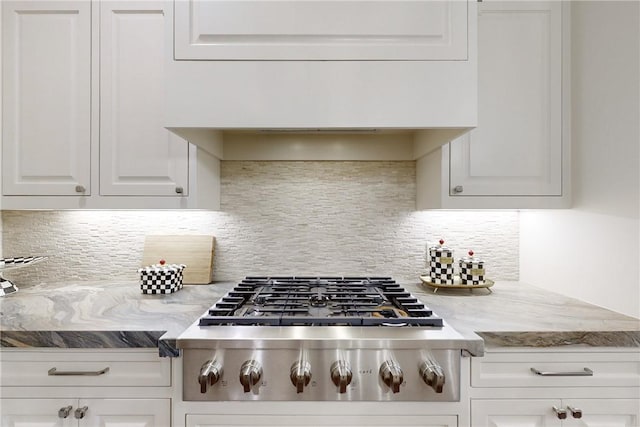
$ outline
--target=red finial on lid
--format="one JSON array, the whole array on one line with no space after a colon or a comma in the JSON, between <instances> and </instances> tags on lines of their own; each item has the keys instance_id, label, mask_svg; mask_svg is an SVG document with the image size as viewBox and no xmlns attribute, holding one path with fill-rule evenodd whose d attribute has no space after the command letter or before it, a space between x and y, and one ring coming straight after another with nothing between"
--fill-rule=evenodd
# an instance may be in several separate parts
<instances>
[{"instance_id":1,"label":"red finial on lid","mask_svg":"<svg viewBox=\"0 0 640 427\"><path fill-rule=\"evenodd\" d=\"M474 251L473 250L469 250L468 255L469 253L470 258L471 257L474 255Z\"/></svg>"},{"instance_id":2,"label":"red finial on lid","mask_svg":"<svg viewBox=\"0 0 640 427\"><path fill-rule=\"evenodd\" d=\"M445 241L442 239L440 239L439 242L440 245L443 245Z\"/></svg>"},{"instance_id":3,"label":"red finial on lid","mask_svg":"<svg viewBox=\"0 0 640 427\"><path fill-rule=\"evenodd\" d=\"M159 259L159 264L162 265L163 265L167 262L163 259L161 259L160 261Z\"/></svg>"}]
</instances>

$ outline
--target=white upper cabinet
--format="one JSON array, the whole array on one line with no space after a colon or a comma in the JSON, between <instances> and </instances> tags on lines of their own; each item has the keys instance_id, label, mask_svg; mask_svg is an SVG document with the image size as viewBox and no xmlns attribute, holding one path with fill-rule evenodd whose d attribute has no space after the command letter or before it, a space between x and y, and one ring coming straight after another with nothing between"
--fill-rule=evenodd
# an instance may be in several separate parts
<instances>
[{"instance_id":1,"label":"white upper cabinet","mask_svg":"<svg viewBox=\"0 0 640 427\"><path fill-rule=\"evenodd\" d=\"M2 2L3 125L2 146L2 208L7 209L62 209L219 208L219 160L189 144L165 128L166 56L172 45L173 12L170 3L160 0L126 1L22 1ZM202 183L200 196L194 195L196 178Z\"/></svg>"},{"instance_id":2,"label":"white upper cabinet","mask_svg":"<svg viewBox=\"0 0 640 427\"><path fill-rule=\"evenodd\" d=\"M520 196L561 195L561 149L562 145L561 82L561 3L524 2L494 3L488 2L479 5L479 40L480 44L478 82L479 119L477 128L451 144L450 173L452 187L463 186L463 192L459 195Z\"/></svg>"},{"instance_id":3,"label":"white upper cabinet","mask_svg":"<svg viewBox=\"0 0 640 427\"><path fill-rule=\"evenodd\" d=\"M467 1L393 0L276 0L272 1L250 0L175 0L175 60L446 60L467 60Z\"/></svg>"},{"instance_id":4,"label":"white upper cabinet","mask_svg":"<svg viewBox=\"0 0 640 427\"><path fill-rule=\"evenodd\" d=\"M90 168L91 36L91 5L89 1L6 1L2 3L3 29L2 45L3 63L3 132L2 137L3 157L3 194L8 195L90 195Z\"/></svg>"},{"instance_id":5,"label":"white upper cabinet","mask_svg":"<svg viewBox=\"0 0 640 427\"><path fill-rule=\"evenodd\" d=\"M489 1L478 4L478 127L454 141L440 151L418 161L418 178L427 190L418 193L418 208L509 208L566 207L569 202L569 148L567 107L569 103L567 69L563 67L563 58L569 58L567 42L568 19L563 12L563 2L497 2ZM427 175L438 174L437 184L427 183Z\"/></svg>"},{"instance_id":6,"label":"white upper cabinet","mask_svg":"<svg viewBox=\"0 0 640 427\"><path fill-rule=\"evenodd\" d=\"M450 132L455 129L457 136L477 125L477 8L476 1L382 0L174 0L174 51L167 50L167 85L166 126L182 136L190 135L190 142L204 146L210 130L378 130L419 130L430 134L430 139L441 145L454 137Z\"/></svg>"},{"instance_id":7,"label":"white upper cabinet","mask_svg":"<svg viewBox=\"0 0 640 427\"><path fill-rule=\"evenodd\" d=\"M165 12L166 2L101 1L100 21L100 195L185 196L188 191L188 143L164 128L165 76L164 72Z\"/></svg>"}]
</instances>

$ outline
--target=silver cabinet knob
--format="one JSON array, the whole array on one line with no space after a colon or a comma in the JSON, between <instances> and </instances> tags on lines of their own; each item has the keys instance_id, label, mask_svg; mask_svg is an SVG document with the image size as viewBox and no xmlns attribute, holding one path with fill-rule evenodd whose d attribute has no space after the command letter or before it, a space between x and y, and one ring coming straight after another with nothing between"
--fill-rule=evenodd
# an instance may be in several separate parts
<instances>
[{"instance_id":1,"label":"silver cabinet knob","mask_svg":"<svg viewBox=\"0 0 640 427\"><path fill-rule=\"evenodd\" d=\"M458 185L453 188L453 193L455 194L459 194L463 193L464 189L463 186L459 185Z\"/></svg>"},{"instance_id":2,"label":"silver cabinet knob","mask_svg":"<svg viewBox=\"0 0 640 427\"><path fill-rule=\"evenodd\" d=\"M425 383L434 389L435 393L442 393L445 382L445 375L443 369L433 360L429 359L421 364L419 369L420 375Z\"/></svg>"},{"instance_id":3,"label":"silver cabinet knob","mask_svg":"<svg viewBox=\"0 0 640 427\"><path fill-rule=\"evenodd\" d=\"M567 405L567 410L572 414L573 418L580 419L578 418L582 418L582 410L578 408L577 408Z\"/></svg>"},{"instance_id":4,"label":"silver cabinet knob","mask_svg":"<svg viewBox=\"0 0 640 427\"><path fill-rule=\"evenodd\" d=\"M75 188L75 192L79 193L83 193L87 190L86 189L84 186L80 185L76 185Z\"/></svg>"},{"instance_id":5,"label":"silver cabinet knob","mask_svg":"<svg viewBox=\"0 0 640 427\"><path fill-rule=\"evenodd\" d=\"M290 377L292 384L296 387L297 393L302 393L305 387L310 383L311 379L311 366L309 362L302 360L296 362L291 366L290 373Z\"/></svg>"},{"instance_id":6,"label":"silver cabinet knob","mask_svg":"<svg viewBox=\"0 0 640 427\"><path fill-rule=\"evenodd\" d=\"M82 419L85 417L87 410L88 412L88 408L89 407L85 406L81 408L77 408L74 413L74 417L77 419Z\"/></svg>"},{"instance_id":7,"label":"silver cabinet knob","mask_svg":"<svg viewBox=\"0 0 640 427\"><path fill-rule=\"evenodd\" d=\"M68 417L70 414L73 408L69 405L70 406L60 408L58 412L58 417L63 419Z\"/></svg>"},{"instance_id":8,"label":"silver cabinet knob","mask_svg":"<svg viewBox=\"0 0 640 427\"><path fill-rule=\"evenodd\" d=\"M206 393L209 386L213 386L218 382L222 375L222 367L220 363L214 360L209 360L202 365L198 378L201 393Z\"/></svg>"},{"instance_id":9,"label":"silver cabinet knob","mask_svg":"<svg viewBox=\"0 0 640 427\"><path fill-rule=\"evenodd\" d=\"M245 393L250 392L252 387L259 383L262 377L262 373L263 373L261 365L257 361L253 360L248 360L243 363L241 367L239 379Z\"/></svg>"},{"instance_id":10,"label":"silver cabinet knob","mask_svg":"<svg viewBox=\"0 0 640 427\"><path fill-rule=\"evenodd\" d=\"M342 360L338 360L331 365L330 372L331 378L333 382L338 388L340 394L346 393L347 386L351 383L352 379L352 372L350 366L346 361Z\"/></svg>"},{"instance_id":11,"label":"silver cabinet knob","mask_svg":"<svg viewBox=\"0 0 640 427\"><path fill-rule=\"evenodd\" d=\"M184 188L180 186L179 186L175 188L175 192L178 194L183 194L184 192Z\"/></svg>"},{"instance_id":12,"label":"silver cabinet knob","mask_svg":"<svg viewBox=\"0 0 640 427\"><path fill-rule=\"evenodd\" d=\"M385 361L380 367L379 374L383 382L391 389L393 393L398 393L400 390L400 386L404 380L403 376L403 372L401 368L396 362L390 361Z\"/></svg>"},{"instance_id":13,"label":"silver cabinet knob","mask_svg":"<svg viewBox=\"0 0 640 427\"><path fill-rule=\"evenodd\" d=\"M558 419L566 419L567 417L567 413L565 409L559 408L555 406L552 407L552 408L556 415Z\"/></svg>"}]
</instances>

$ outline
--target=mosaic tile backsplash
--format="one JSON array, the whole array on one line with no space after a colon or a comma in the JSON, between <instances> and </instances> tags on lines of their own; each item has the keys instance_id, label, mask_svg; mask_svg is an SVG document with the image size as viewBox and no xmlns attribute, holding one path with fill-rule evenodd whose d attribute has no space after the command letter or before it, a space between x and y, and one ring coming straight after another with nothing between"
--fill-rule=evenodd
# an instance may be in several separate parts
<instances>
[{"instance_id":1,"label":"mosaic tile backsplash","mask_svg":"<svg viewBox=\"0 0 640 427\"><path fill-rule=\"evenodd\" d=\"M519 237L518 212L448 211L415 211L415 162L255 162L225 161L221 164L221 211L2 211L2 246L4 256L49 255L50 261L5 274L20 284L67 281L112 281L137 280L145 234L213 234L216 238L214 279L237 281L248 275L392 275L396 280L416 282L425 271L427 248L442 237L455 251L455 257L462 257L470 248L485 261L488 277L495 280L518 280Z\"/></svg>"}]
</instances>

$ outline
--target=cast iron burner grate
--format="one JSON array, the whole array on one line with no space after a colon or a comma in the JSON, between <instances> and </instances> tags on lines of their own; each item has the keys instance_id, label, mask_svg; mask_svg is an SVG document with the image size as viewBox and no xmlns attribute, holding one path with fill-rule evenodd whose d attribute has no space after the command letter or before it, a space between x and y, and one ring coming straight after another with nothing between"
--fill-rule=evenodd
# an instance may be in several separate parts
<instances>
[{"instance_id":1,"label":"cast iron burner grate","mask_svg":"<svg viewBox=\"0 0 640 427\"><path fill-rule=\"evenodd\" d=\"M434 315L431 310L389 277L341 277L271 276L269 277L247 277L217 302L199 322L199 326L226 325L280 326L414 326L443 327L442 319Z\"/></svg>"}]
</instances>

